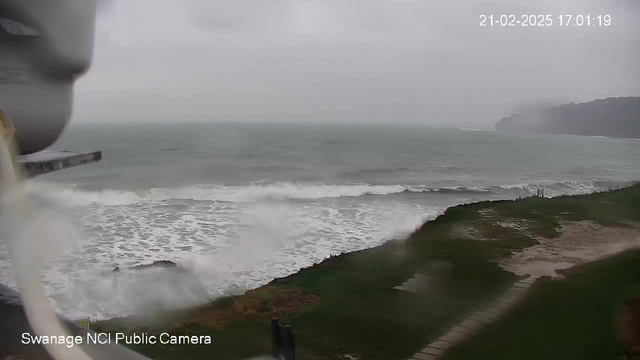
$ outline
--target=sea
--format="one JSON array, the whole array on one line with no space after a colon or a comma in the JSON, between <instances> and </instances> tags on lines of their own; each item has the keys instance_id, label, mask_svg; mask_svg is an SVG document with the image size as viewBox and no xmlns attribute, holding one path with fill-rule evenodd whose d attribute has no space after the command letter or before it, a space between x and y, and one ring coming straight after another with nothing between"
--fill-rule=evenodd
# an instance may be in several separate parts
<instances>
[{"instance_id":1,"label":"sea","mask_svg":"<svg viewBox=\"0 0 640 360\"><path fill-rule=\"evenodd\" d=\"M62 237L65 249L46 263L41 273L42 281L55 309L68 318L105 319L178 306L189 306L222 296L238 294L291 274L334 255L375 247L393 239L401 239L454 204L532 196L541 187L547 196L583 194L628 186L640 179L640 141L632 139L499 132L483 129L451 129L412 125L361 125L293 123L268 123L72 124L54 148L58 150L102 150L103 161L42 176L26 182L29 193L54 205L61 229L50 236ZM14 276L6 244L0 244L0 282L14 288ZM168 269L128 270L134 266L165 260L177 263L184 272Z\"/></svg>"}]
</instances>

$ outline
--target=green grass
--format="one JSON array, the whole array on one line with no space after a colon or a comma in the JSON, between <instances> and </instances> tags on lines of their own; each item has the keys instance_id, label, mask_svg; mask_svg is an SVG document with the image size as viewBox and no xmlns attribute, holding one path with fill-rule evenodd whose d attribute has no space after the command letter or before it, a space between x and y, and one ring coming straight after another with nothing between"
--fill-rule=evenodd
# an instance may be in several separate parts
<instances>
[{"instance_id":1,"label":"green grass","mask_svg":"<svg viewBox=\"0 0 640 360\"><path fill-rule=\"evenodd\" d=\"M640 251L632 251L604 260L574 268L568 274L567 278L562 280L542 279L535 285L525 299L503 318L489 326L467 341L449 350L442 360L473 359L563 360L572 359L591 360L622 359L624 348L616 341L614 325L615 314L624 302L640 292Z\"/></svg>"},{"instance_id":2,"label":"green grass","mask_svg":"<svg viewBox=\"0 0 640 360\"><path fill-rule=\"evenodd\" d=\"M605 225L628 226L627 222L640 220L640 185L622 190L590 195L549 199L529 198L516 201L485 202L449 208L445 214L425 224L406 240L390 242L377 248L333 257L315 266L241 296L217 300L210 304L168 318L163 325L151 326L135 319L109 321L98 324L98 328L111 331L129 331L158 333L211 335L214 345L134 346L136 350L155 359L240 359L270 352L269 323L271 317L278 316L285 323L293 325L297 335L299 357L303 359L340 359L346 354L369 360L406 359L458 321L462 319L509 287L518 278L497 265L495 261L523 248L537 244L536 236L554 237L558 235L560 221L590 220ZM423 293L417 294L393 289L416 273L431 274L433 281ZM484 241L460 236L459 227L473 229ZM517 229L501 226L505 222L519 224Z\"/></svg>"}]
</instances>

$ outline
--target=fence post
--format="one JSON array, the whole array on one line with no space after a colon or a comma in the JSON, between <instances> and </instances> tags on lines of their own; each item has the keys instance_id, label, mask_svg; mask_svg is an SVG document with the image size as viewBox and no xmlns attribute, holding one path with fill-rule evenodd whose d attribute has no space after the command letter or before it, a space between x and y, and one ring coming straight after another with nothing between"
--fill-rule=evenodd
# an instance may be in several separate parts
<instances>
[{"instance_id":1,"label":"fence post","mask_svg":"<svg viewBox=\"0 0 640 360\"><path fill-rule=\"evenodd\" d=\"M271 354L274 358L284 360L296 360L296 343L295 334L291 325L285 326L281 325L278 318L274 318L271 320L272 342L272 352Z\"/></svg>"},{"instance_id":2,"label":"fence post","mask_svg":"<svg viewBox=\"0 0 640 360\"><path fill-rule=\"evenodd\" d=\"M280 358L281 346L282 343L281 328L278 318L273 318L271 321L272 343L272 354L271 354L274 358L278 359Z\"/></svg>"},{"instance_id":3,"label":"fence post","mask_svg":"<svg viewBox=\"0 0 640 360\"><path fill-rule=\"evenodd\" d=\"M294 334L293 329L290 325L286 325L285 329L287 348L286 360L295 360L296 358L296 345L295 332Z\"/></svg>"}]
</instances>

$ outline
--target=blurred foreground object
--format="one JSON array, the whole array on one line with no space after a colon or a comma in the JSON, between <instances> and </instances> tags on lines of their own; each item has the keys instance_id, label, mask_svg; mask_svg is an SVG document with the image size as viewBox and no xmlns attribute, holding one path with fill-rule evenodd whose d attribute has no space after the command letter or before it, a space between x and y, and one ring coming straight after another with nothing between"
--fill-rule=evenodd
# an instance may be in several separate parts
<instances>
[{"instance_id":1,"label":"blurred foreground object","mask_svg":"<svg viewBox=\"0 0 640 360\"><path fill-rule=\"evenodd\" d=\"M147 359L129 350L115 345L86 345L68 348L63 345L24 345L23 334L46 336L84 335L88 331L58 317L53 310L37 275L43 261L40 251L56 245L54 235L47 230L51 220L44 211L35 204L24 191L20 166L24 167L29 177L72 166L100 160L101 154L97 152L82 154L63 152L56 153L50 152L23 157L46 149L58 139L69 121L72 107L73 85L76 79L89 68L92 56L96 7L96 0L0 0L0 150L1 172L0 215L2 240L9 242L19 294L0 284L0 358L46 360Z\"/></svg>"},{"instance_id":2,"label":"blurred foreground object","mask_svg":"<svg viewBox=\"0 0 640 360\"><path fill-rule=\"evenodd\" d=\"M76 79L88 69L92 61L96 6L96 0L2 0L0 4L0 106L11 118L15 127L16 144L19 150L18 155L31 154L45 149L53 144L61 134L69 121L72 109L73 85Z\"/></svg>"},{"instance_id":3,"label":"blurred foreground object","mask_svg":"<svg viewBox=\"0 0 640 360\"><path fill-rule=\"evenodd\" d=\"M49 212L25 193L20 170L20 162L15 160L16 148L14 138L14 128L10 118L5 113L0 113L0 192L0 230L3 240L8 242L15 272L16 283L21 293L20 295L0 284L0 355L0 359L65 360L80 360L119 359L142 360L146 358L118 345L108 344L103 345L84 343L73 346L62 344L43 344L25 343L23 339L37 336L67 338L71 335L87 339L88 329L84 329L68 321L61 320L53 310L40 281L39 271L46 260L57 253L58 240L51 226L56 221ZM44 162L49 161L62 161L60 157L53 156L40 159Z\"/></svg>"},{"instance_id":4,"label":"blurred foreground object","mask_svg":"<svg viewBox=\"0 0 640 360\"><path fill-rule=\"evenodd\" d=\"M81 152L59 151L49 151L45 150L34 154L25 155L17 157L17 161L23 171L23 177L30 178L63 169L100 161L103 154L99 151ZM12 121L6 112L0 106L0 128L1 134L7 142L10 148L14 147L13 141L15 133L15 128ZM17 148L12 151L18 153Z\"/></svg>"},{"instance_id":5,"label":"blurred foreground object","mask_svg":"<svg viewBox=\"0 0 640 360\"><path fill-rule=\"evenodd\" d=\"M39 272L45 261L56 253L56 238L51 226L56 220L24 191L22 177L31 177L66 168L101 160L101 152L44 151L60 137L71 118L74 82L89 68L92 59L97 0L0 0L0 230L3 240L9 243L19 294L0 283L0 359L53 360L144 360L148 358L115 344L96 345L84 343L68 347L64 344L23 344L24 335L54 337L80 336L85 339L90 330L59 317L54 311L41 283ZM85 327L91 327L87 319ZM287 354L286 360L294 358Z\"/></svg>"}]
</instances>

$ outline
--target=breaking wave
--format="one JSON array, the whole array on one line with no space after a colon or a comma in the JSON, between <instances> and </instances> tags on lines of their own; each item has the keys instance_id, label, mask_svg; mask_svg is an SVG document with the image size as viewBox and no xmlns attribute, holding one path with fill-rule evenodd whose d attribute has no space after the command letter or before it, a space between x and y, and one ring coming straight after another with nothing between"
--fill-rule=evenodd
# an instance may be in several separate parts
<instances>
[{"instance_id":1,"label":"breaking wave","mask_svg":"<svg viewBox=\"0 0 640 360\"><path fill-rule=\"evenodd\" d=\"M149 201L186 200L228 202L254 202L270 200L298 200L383 195L429 193L466 195L471 194L526 196L535 194L538 189L545 189L546 195L551 196L583 194L599 191L618 189L634 184L634 181L617 181L592 180L588 181L578 181L542 182L486 186L467 186L437 187L406 185L381 185L359 184L342 185L286 182L279 182L263 184L254 184L243 186L203 185L175 188L157 188L135 191L112 190L88 191L69 186L33 181L27 184L30 192L58 200L71 206L104 205L126 205Z\"/></svg>"}]
</instances>

